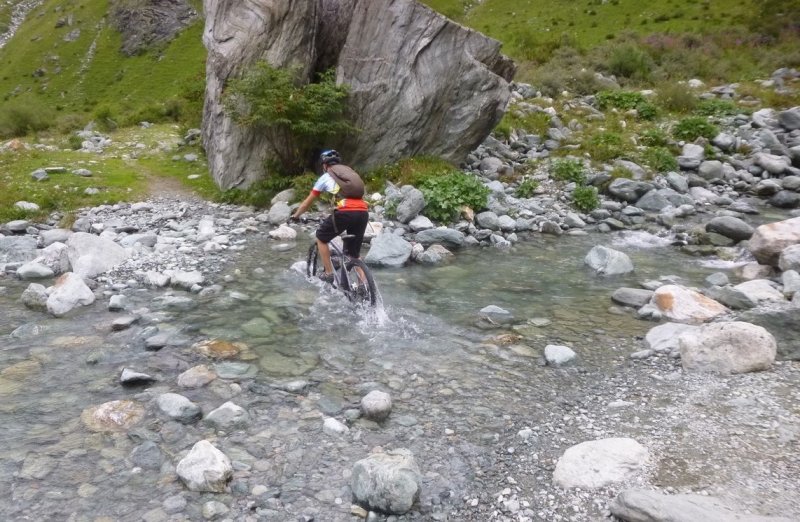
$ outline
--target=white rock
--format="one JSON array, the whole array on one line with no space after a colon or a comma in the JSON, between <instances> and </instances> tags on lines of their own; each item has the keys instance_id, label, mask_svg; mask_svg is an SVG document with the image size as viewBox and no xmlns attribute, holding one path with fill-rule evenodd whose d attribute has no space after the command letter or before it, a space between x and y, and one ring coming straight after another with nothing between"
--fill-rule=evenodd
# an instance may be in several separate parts
<instances>
[{"instance_id":1,"label":"white rock","mask_svg":"<svg viewBox=\"0 0 800 522\"><path fill-rule=\"evenodd\" d=\"M14 206L19 209L28 212L34 212L40 209L39 205L35 203L24 201L19 201L14 204Z\"/></svg>"},{"instance_id":2,"label":"white rock","mask_svg":"<svg viewBox=\"0 0 800 522\"><path fill-rule=\"evenodd\" d=\"M634 268L633 264L628 256L622 252L617 251L600 245L593 247L584 259L584 263L594 270L598 275L611 276L625 274L632 272Z\"/></svg>"},{"instance_id":3,"label":"white rock","mask_svg":"<svg viewBox=\"0 0 800 522\"><path fill-rule=\"evenodd\" d=\"M566 489L577 487L585 489L594 489L603 487L613 483L625 481L635 475L646 463L650 455L646 448L631 438L610 438L580 443L569 448L559 460L554 471L553 480L560 487Z\"/></svg>"},{"instance_id":4,"label":"white rock","mask_svg":"<svg viewBox=\"0 0 800 522\"><path fill-rule=\"evenodd\" d=\"M79 275L71 272L67 272L58 278L50 291L47 301L47 310L53 315L57 317L63 316L78 306L85 306L94 302L95 296Z\"/></svg>"},{"instance_id":5,"label":"white rock","mask_svg":"<svg viewBox=\"0 0 800 522\"><path fill-rule=\"evenodd\" d=\"M665 285L656 289L650 303L665 317L673 321L692 323L700 323L726 313L728 309L718 302L690 289L676 285Z\"/></svg>"},{"instance_id":6,"label":"white rock","mask_svg":"<svg viewBox=\"0 0 800 522\"><path fill-rule=\"evenodd\" d=\"M19 278L23 280L34 280L52 277L54 275L54 271L46 265L35 261L31 261L22 265L17 269L16 273Z\"/></svg>"},{"instance_id":7,"label":"white rock","mask_svg":"<svg viewBox=\"0 0 800 522\"><path fill-rule=\"evenodd\" d=\"M289 226L285 224L281 224L278 228L272 230L268 233L271 238L281 240L292 240L296 239L297 235L296 230Z\"/></svg>"},{"instance_id":8,"label":"white rock","mask_svg":"<svg viewBox=\"0 0 800 522\"><path fill-rule=\"evenodd\" d=\"M329 417L324 420L323 428L323 432L327 434L336 436L345 434L350 431L348 427L336 419L331 417Z\"/></svg>"},{"instance_id":9,"label":"white rock","mask_svg":"<svg viewBox=\"0 0 800 522\"><path fill-rule=\"evenodd\" d=\"M67 239L67 252L73 272L82 277L94 277L107 271L124 262L130 255L123 247L108 239L82 232L76 232Z\"/></svg>"},{"instance_id":10,"label":"white rock","mask_svg":"<svg viewBox=\"0 0 800 522\"><path fill-rule=\"evenodd\" d=\"M576 353L570 348L566 346L554 345L547 345L544 350L545 359L548 366L560 367L573 361L576 357Z\"/></svg>"},{"instance_id":11,"label":"white rock","mask_svg":"<svg viewBox=\"0 0 800 522\"><path fill-rule=\"evenodd\" d=\"M645 345L650 349L658 353L670 353L679 349L678 339L679 335L687 331L696 330L698 326L679 323L665 323L652 328L648 332L645 337Z\"/></svg>"},{"instance_id":12,"label":"white rock","mask_svg":"<svg viewBox=\"0 0 800 522\"><path fill-rule=\"evenodd\" d=\"M727 374L732 373L743 373L769 369L775 360L777 345L775 338L763 327L743 322L725 322L704 325L696 330L683 333L678 338L682 364L685 370L712 372Z\"/></svg>"},{"instance_id":13,"label":"white rock","mask_svg":"<svg viewBox=\"0 0 800 522\"><path fill-rule=\"evenodd\" d=\"M392 400L390 394L377 390L373 390L361 399L361 409L365 417L372 420L382 420L389 416L392 408Z\"/></svg>"},{"instance_id":14,"label":"white rock","mask_svg":"<svg viewBox=\"0 0 800 522\"><path fill-rule=\"evenodd\" d=\"M749 299L756 304L760 304L771 301L781 302L785 302L785 297L782 292L772 286L771 281L764 279L755 279L757 280L747 281L733 287L743 293Z\"/></svg>"},{"instance_id":15,"label":"white rock","mask_svg":"<svg viewBox=\"0 0 800 522\"><path fill-rule=\"evenodd\" d=\"M224 492L227 484L233 474L233 469L229 458L206 440L201 440L195 444L188 454L177 465L176 472L189 490L204 492Z\"/></svg>"}]
</instances>

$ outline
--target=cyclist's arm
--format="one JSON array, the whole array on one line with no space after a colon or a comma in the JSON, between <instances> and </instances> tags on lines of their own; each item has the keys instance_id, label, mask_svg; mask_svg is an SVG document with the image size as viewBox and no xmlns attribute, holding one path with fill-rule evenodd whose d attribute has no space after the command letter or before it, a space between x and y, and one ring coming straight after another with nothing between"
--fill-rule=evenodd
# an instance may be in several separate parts
<instances>
[{"instance_id":1,"label":"cyclist's arm","mask_svg":"<svg viewBox=\"0 0 800 522\"><path fill-rule=\"evenodd\" d=\"M295 218L299 218L311 205L318 196L319 192L313 191L309 193L309 194L299 206L291 217Z\"/></svg>"}]
</instances>

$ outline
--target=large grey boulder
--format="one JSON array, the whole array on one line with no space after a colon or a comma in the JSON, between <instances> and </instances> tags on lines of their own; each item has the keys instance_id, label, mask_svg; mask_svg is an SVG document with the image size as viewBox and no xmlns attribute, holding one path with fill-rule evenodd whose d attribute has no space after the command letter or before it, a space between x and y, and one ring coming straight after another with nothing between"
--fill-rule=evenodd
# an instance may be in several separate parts
<instances>
[{"instance_id":1,"label":"large grey boulder","mask_svg":"<svg viewBox=\"0 0 800 522\"><path fill-rule=\"evenodd\" d=\"M206 440L201 440L195 444L187 455L177 465L176 472L190 491L223 493L227 484L233 476L233 470L230 459Z\"/></svg>"},{"instance_id":2,"label":"large grey boulder","mask_svg":"<svg viewBox=\"0 0 800 522\"><path fill-rule=\"evenodd\" d=\"M641 490L626 490L621 493L612 501L610 508L611 514L625 522L780 522L790 522L789 518L760 516L739 512L713 497L691 494L666 495L655 491Z\"/></svg>"},{"instance_id":3,"label":"large grey boulder","mask_svg":"<svg viewBox=\"0 0 800 522\"><path fill-rule=\"evenodd\" d=\"M710 298L705 296L694 290L677 285L665 285L655 289L650 305L654 306L663 316L673 321L688 323L701 323L722 315L728 311L726 307Z\"/></svg>"},{"instance_id":4,"label":"large grey boulder","mask_svg":"<svg viewBox=\"0 0 800 522\"><path fill-rule=\"evenodd\" d=\"M765 264L773 266L777 266L781 252L786 248L792 245L800 244L800 217L796 217L787 220L771 223L759 226L755 231L749 242L749 248L751 252L761 264Z\"/></svg>"},{"instance_id":5,"label":"large grey boulder","mask_svg":"<svg viewBox=\"0 0 800 522\"><path fill-rule=\"evenodd\" d=\"M354 499L356 503L368 509L388 514L401 515L408 512L419 497L421 486L421 473L412 453L405 449L398 449L383 453L377 453L356 462L352 471L351 487Z\"/></svg>"},{"instance_id":6,"label":"large grey boulder","mask_svg":"<svg viewBox=\"0 0 800 522\"><path fill-rule=\"evenodd\" d=\"M422 211L425 206L425 199L423 193L418 189L409 185L401 187L401 200L397 206L396 211L397 220L404 224L408 223L416 217Z\"/></svg>"},{"instance_id":7,"label":"large grey boulder","mask_svg":"<svg viewBox=\"0 0 800 522\"><path fill-rule=\"evenodd\" d=\"M618 199L631 203L635 203L645 194L654 188L652 184L645 182L632 180L624 178L616 178L609 186L607 190L613 196Z\"/></svg>"},{"instance_id":8,"label":"large grey boulder","mask_svg":"<svg viewBox=\"0 0 800 522\"><path fill-rule=\"evenodd\" d=\"M783 111L778 114L778 121L781 126L788 131L800 129L800 107L793 107L793 108Z\"/></svg>"},{"instance_id":9,"label":"large grey boulder","mask_svg":"<svg viewBox=\"0 0 800 522\"><path fill-rule=\"evenodd\" d=\"M645 344L647 348L657 353L670 353L679 350L678 338L682 333L696 329L699 326L690 325L679 323L664 323L649 330L645 337Z\"/></svg>"},{"instance_id":10,"label":"large grey boulder","mask_svg":"<svg viewBox=\"0 0 800 522\"><path fill-rule=\"evenodd\" d=\"M86 306L92 304L95 299L94 293L88 287L80 276L71 272L67 272L59 277L55 282L49 294L46 305L48 312L57 317L62 317L78 306Z\"/></svg>"},{"instance_id":11,"label":"large grey boulder","mask_svg":"<svg viewBox=\"0 0 800 522\"><path fill-rule=\"evenodd\" d=\"M649 302L653 294L653 291L644 289L622 287L615 290L611 297L612 301L623 306L636 308L640 308Z\"/></svg>"},{"instance_id":12,"label":"large grey boulder","mask_svg":"<svg viewBox=\"0 0 800 522\"><path fill-rule=\"evenodd\" d=\"M783 271L792 270L800 271L800 244L796 244L783 249L779 257L778 267Z\"/></svg>"},{"instance_id":13,"label":"large grey boulder","mask_svg":"<svg viewBox=\"0 0 800 522\"><path fill-rule=\"evenodd\" d=\"M441 244L446 247L451 247L456 248L461 247L464 243L465 235L460 231L443 227L421 231L415 235L415 240L425 246L428 246L437 243Z\"/></svg>"},{"instance_id":14,"label":"large grey boulder","mask_svg":"<svg viewBox=\"0 0 800 522\"><path fill-rule=\"evenodd\" d=\"M755 231L752 227L741 219L731 216L719 216L714 218L705 225L706 231L716 233L737 241L746 240L750 238Z\"/></svg>"},{"instance_id":15,"label":"large grey boulder","mask_svg":"<svg viewBox=\"0 0 800 522\"><path fill-rule=\"evenodd\" d=\"M628 256L622 252L599 245L593 247L584 259L584 263L594 270L598 275L610 276L626 274L632 272L634 268L633 264Z\"/></svg>"},{"instance_id":16,"label":"large grey boulder","mask_svg":"<svg viewBox=\"0 0 800 522\"><path fill-rule=\"evenodd\" d=\"M123 263L129 256L128 251L110 239L83 232L76 232L69 237L66 244L68 249L67 253L73 272L83 277L91 278L103 273Z\"/></svg>"},{"instance_id":17,"label":"large grey boulder","mask_svg":"<svg viewBox=\"0 0 800 522\"><path fill-rule=\"evenodd\" d=\"M31 236L0 236L0 265L6 263L25 262L33 260L36 256L37 242L36 238Z\"/></svg>"},{"instance_id":18,"label":"large grey boulder","mask_svg":"<svg viewBox=\"0 0 800 522\"><path fill-rule=\"evenodd\" d=\"M557 463L553 476L554 482L560 487L566 489L577 487L584 489L594 489L630 479L646 465L650 454L647 449L636 441L629 438L611 438L584 442L568 448Z\"/></svg>"},{"instance_id":19,"label":"large grey boulder","mask_svg":"<svg viewBox=\"0 0 800 522\"><path fill-rule=\"evenodd\" d=\"M400 236L390 233L382 233L373 239L370 244L370 248L364 259L364 262L372 266L395 267L400 267L407 263L412 253L412 245Z\"/></svg>"},{"instance_id":20,"label":"large grey boulder","mask_svg":"<svg viewBox=\"0 0 800 522\"><path fill-rule=\"evenodd\" d=\"M70 265L68 248L64 243L58 242L54 242L38 252L39 255L36 257L35 261L47 267L57 275L70 271Z\"/></svg>"},{"instance_id":21,"label":"large grey boulder","mask_svg":"<svg viewBox=\"0 0 800 522\"><path fill-rule=\"evenodd\" d=\"M683 368L687 370L728 374L733 373L743 373L769 369L775 360L777 345L775 338L763 327L743 322L724 322L704 325L698 329L682 333L678 339Z\"/></svg>"},{"instance_id":22,"label":"large grey boulder","mask_svg":"<svg viewBox=\"0 0 800 522\"><path fill-rule=\"evenodd\" d=\"M738 284L734 288L742 293L751 301L757 304L762 304L766 302L784 302L785 300L783 293L774 287L769 280L763 279L755 279Z\"/></svg>"}]
</instances>

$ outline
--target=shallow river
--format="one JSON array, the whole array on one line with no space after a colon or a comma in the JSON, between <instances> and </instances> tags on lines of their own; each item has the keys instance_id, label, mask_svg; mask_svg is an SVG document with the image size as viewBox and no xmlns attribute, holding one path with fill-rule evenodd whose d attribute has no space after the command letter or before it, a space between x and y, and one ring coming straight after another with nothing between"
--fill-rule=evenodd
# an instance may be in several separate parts
<instances>
[{"instance_id":1,"label":"shallow river","mask_svg":"<svg viewBox=\"0 0 800 522\"><path fill-rule=\"evenodd\" d=\"M613 309L609 295L617 288L672 274L687 286L703 286L703 278L719 269L677 252L664 240L642 233L533 239L505 254L488 248L461 251L453 263L434 268L419 266L375 272L383 303L375 312L350 306L340 294L311 283L290 266L303 258L304 243L284 252L274 249L275 241L250 245L226 272L234 277L217 297L201 298L177 291L127 290L131 309L143 313L143 322L124 332L110 332L110 322L120 314L106 311L106 298L64 320L25 310L17 300L25 285L4 279L0 323L0 490L7 492L0 501L0 519L9 520L155 520L200 520L203 502L216 498L230 507L234 521L249 512L263 520L297 520L303 514L316 520L350 520L349 474L352 464L375 448L407 447L415 453L424 477L423 507L411 517L440 519L466 496L482 491L489 496L511 457L530 463L538 453L556 458L561 450L536 447L536 437L527 443L524 458L507 444L522 427L541 426L541 441L572 426L564 411L589 418L579 429L588 436L608 434L608 428L592 422L582 396L630 397L631 382L609 391L616 373L631 352L641 349L640 338L654 325ZM218 495L187 492L174 475L174 465L195 441L206 437L235 461L236 474L231 493ZM247 409L252 419L246 430L220 434L203 424L183 425L160 416L153 399L166 391L184 394L208 412L229 399ZM147 406L147 416L130 433L92 433L79 420L84 408L121 398L134 398ZM395 405L391 418L382 425L350 418L350 433L337 438L322 433L322 417L331 415L344 422L362 396L374 387L390 391ZM582 265L584 256L594 244L610 245L631 255L636 273L617 279L598 278ZM190 347L207 337L244 342L249 348L235 361L209 361ZM578 352L578 365L559 372L542 365L541 354L546 344L566 344ZM221 377L198 389L179 389L176 375L197 364L209 364ZM123 388L117 381L123 366L151 374L160 381L146 387ZM478 312L487 305L501 306L513 315L512 324L501 327L481 321ZM144 339L156 330L175 332L168 346L159 351L144 350ZM550 464L530 465L530 478L517 478L534 490ZM145 440L155 441L159 450L145 458L131 455ZM310 384L300 392L283 391L283 384L301 378ZM267 486L267 494L253 495L255 485ZM169 296L192 297L192 302L169 300ZM631 434L648 432L646 421Z\"/></svg>"}]
</instances>

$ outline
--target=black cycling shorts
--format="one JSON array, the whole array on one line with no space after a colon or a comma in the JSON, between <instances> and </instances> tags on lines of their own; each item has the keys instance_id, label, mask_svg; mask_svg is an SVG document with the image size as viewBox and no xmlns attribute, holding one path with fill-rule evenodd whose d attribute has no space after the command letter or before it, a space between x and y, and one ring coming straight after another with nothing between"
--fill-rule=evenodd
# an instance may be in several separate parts
<instances>
[{"instance_id":1,"label":"black cycling shorts","mask_svg":"<svg viewBox=\"0 0 800 522\"><path fill-rule=\"evenodd\" d=\"M369 213L366 211L340 211L336 210L321 223L316 232L316 238L326 244L342 233L354 236L343 240L343 249L345 254L353 258L359 258L364 235L369 219Z\"/></svg>"}]
</instances>

